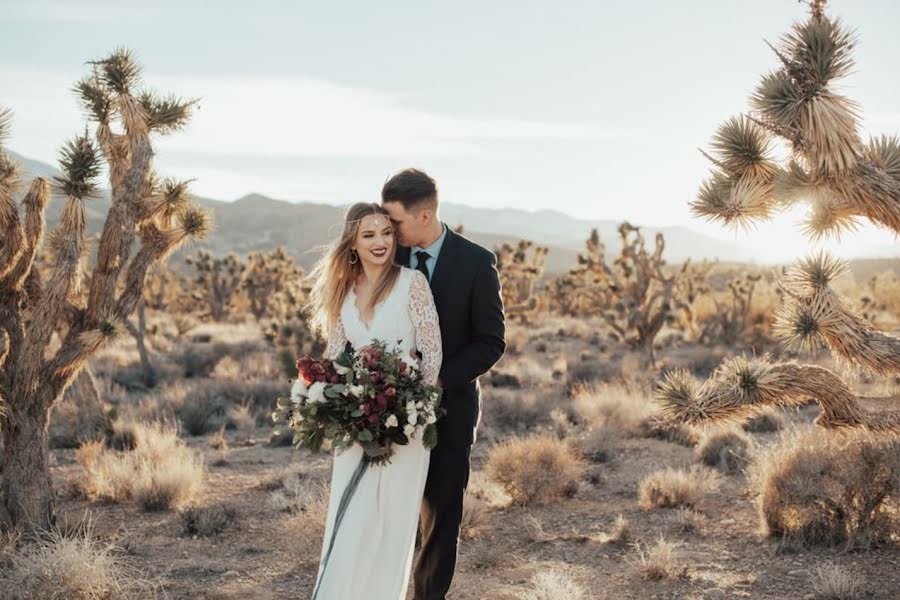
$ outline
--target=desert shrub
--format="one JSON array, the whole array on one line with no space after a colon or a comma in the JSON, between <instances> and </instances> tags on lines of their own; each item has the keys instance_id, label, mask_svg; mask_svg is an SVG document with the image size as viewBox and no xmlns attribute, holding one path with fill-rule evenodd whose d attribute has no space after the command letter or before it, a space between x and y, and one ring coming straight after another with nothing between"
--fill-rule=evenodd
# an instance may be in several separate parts
<instances>
[{"instance_id":1,"label":"desert shrub","mask_svg":"<svg viewBox=\"0 0 900 600\"><path fill-rule=\"evenodd\" d=\"M572 450L567 442L547 435L523 439L511 439L492 448L484 469L490 478L502 485L515 503L523 505L547 503L574 494L586 468L585 462Z\"/></svg>"},{"instance_id":2,"label":"desert shrub","mask_svg":"<svg viewBox=\"0 0 900 600\"><path fill-rule=\"evenodd\" d=\"M58 530L54 530L30 543L21 545L17 551L10 553L8 567L0 571L0 597L11 600L33 600L58 599L87 600L130 597L144 597L141 593L150 591L149 585L123 563L115 547L111 544L99 542L93 535L93 526L89 524L78 534L67 536Z\"/></svg>"},{"instance_id":3,"label":"desert shrub","mask_svg":"<svg viewBox=\"0 0 900 600\"><path fill-rule=\"evenodd\" d=\"M779 431L785 427L785 419L781 412L777 409L769 407L757 413L750 417L742 424L742 428L746 431L752 433L763 433Z\"/></svg>"},{"instance_id":4,"label":"desert shrub","mask_svg":"<svg viewBox=\"0 0 900 600\"><path fill-rule=\"evenodd\" d=\"M524 432L532 430L540 424L549 423L549 414L553 406L558 402L558 398L547 393L533 390L500 388L491 387L486 390L483 406L483 419L485 423L507 432Z\"/></svg>"},{"instance_id":5,"label":"desert shrub","mask_svg":"<svg viewBox=\"0 0 900 600\"><path fill-rule=\"evenodd\" d=\"M695 451L696 460L707 466L715 468L727 474L742 472L749 463L753 449L752 440L745 434L739 431L730 429L711 430L702 437Z\"/></svg>"},{"instance_id":6,"label":"desert shrub","mask_svg":"<svg viewBox=\"0 0 900 600\"><path fill-rule=\"evenodd\" d=\"M676 469L671 467L653 472L642 480L639 487L639 504L643 509L678 507L693 507L699 503L706 494L716 490L720 484L720 477L715 471L694 465L689 469Z\"/></svg>"},{"instance_id":7,"label":"desert shrub","mask_svg":"<svg viewBox=\"0 0 900 600\"><path fill-rule=\"evenodd\" d=\"M686 572L686 567L680 564L676 554L677 545L661 536L648 550L636 542L635 547L638 554L639 570L642 575L648 579L653 580L671 579L684 576Z\"/></svg>"},{"instance_id":8,"label":"desert shrub","mask_svg":"<svg viewBox=\"0 0 900 600\"><path fill-rule=\"evenodd\" d=\"M88 371L84 371L66 392L62 400L54 406L50 417L49 434L49 443L51 448L77 448L83 441L107 435L111 429L111 421L108 408L100 399L93 376Z\"/></svg>"},{"instance_id":9,"label":"desert shrub","mask_svg":"<svg viewBox=\"0 0 900 600\"><path fill-rule=\"evenodd\" d=\"M564 571L554 569L547 571L542 571L533 575L530 581L528 590L519 593L517 597L521 600L586 600L590 597L588 591L573 579L571 575Z\"/></svg>"},{"instance_id":10,"label":"desert shrub","mask_svg":"<svg viewBox=\"0 0 900 600\"><path fill-rule=\"evenodd\" d=\"M758 507L765 532L807 545L843 545L853 547L866 547L874 543L885 542L900 533L900 440L863 432L843 434L812 429L783 433L780 442L761 454L752 466L751 490L757 494Z\"/></svg>"},{"instance_id":11,"label":"desert shrub","mask_svg":"<svg viewBox=\"0 0 900 600\"><path fill-rule=\"evenodd\" d=\"M594 427L609 427L631 434L640 434L645 423L657 410L647 396L640 391L623 385L613 384L583 385L573 392L575 410L586 423Z\"/></svg>"},{"instance_id":12,"label":"desert shrub","mask_svg":"<svg viewBox=\"0 0 900 600\"><path fill-rule=\"evenodd\" d=\"M817 565L810 582L814 600L857 600L864 597L861 588L862 581L860 577L844 567L832 564Z\"/></svg>"},{"instance_id":13,"label":"desert shrub","mask_svg":"<svg viewBox=\"0 0 900 600\"><path fill-rule=\"evenodd\" d=\"M134 448L129 451L118 451L107 448L99 441L86 442L76 453L77 460L84 470L76 485L87 498L94 500L112 502L135 500L144 510L166 510L182 505L194 497L202 484L204 473L202 458L185 446L178 436L177 430L158 423L148 424L139 423L133 426Z\"/></svg>"},{"instance_id":14,"label":"desert shrub","mask_svg":"<svg viewBox=\"0 0 900 600\"><path fill-rule=\"evenodd\" d=\"M189 535L195 535L207 537L217 535L235 524L236 513L233 508L223 505L218 505L188 507L178 512L184 534Z\"/></svg>"}]
</instances>

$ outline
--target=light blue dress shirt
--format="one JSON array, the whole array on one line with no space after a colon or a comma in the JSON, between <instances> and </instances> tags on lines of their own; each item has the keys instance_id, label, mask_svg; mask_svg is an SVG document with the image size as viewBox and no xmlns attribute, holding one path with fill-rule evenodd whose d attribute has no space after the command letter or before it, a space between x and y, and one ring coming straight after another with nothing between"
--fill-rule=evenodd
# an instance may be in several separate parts
<instances>
[{"instance_id":1,"label":"light blue dress shirt","mask_svg":"<svg viewBox=\"0 0 900 600\"><path fill-rule=\"evenodd\" d=\"M416 245L411 248L409 267L415 269L418 262L417 253L424 250L429 255L426 260L426 264L429 274L429 281L433 275L439 254L447 234L447 225L442 223L443 228L443 232L439 238L429 246L425 248Z\"/></svg>"}]
</instances>

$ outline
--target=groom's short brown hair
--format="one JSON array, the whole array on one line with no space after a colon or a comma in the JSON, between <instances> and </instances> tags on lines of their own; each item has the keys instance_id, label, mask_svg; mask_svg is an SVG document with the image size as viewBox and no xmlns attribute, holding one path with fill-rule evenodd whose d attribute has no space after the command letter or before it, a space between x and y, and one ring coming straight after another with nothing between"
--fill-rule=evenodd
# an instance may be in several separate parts
<instances>
[{"instance_id":1,"label":"groom's short brown hair","mask_svg":"<svg viewBox=\"0 0 900 600\"><path fill-rule=\"evenodd\" d=\"M423 171L413 168L407 168L392 176L385 184L382 190L382 202L400 202L407 212L415 211L421 207L427 206L435 210L438 205L438 193L435 181Z\"/></svg>"}]
</instances>

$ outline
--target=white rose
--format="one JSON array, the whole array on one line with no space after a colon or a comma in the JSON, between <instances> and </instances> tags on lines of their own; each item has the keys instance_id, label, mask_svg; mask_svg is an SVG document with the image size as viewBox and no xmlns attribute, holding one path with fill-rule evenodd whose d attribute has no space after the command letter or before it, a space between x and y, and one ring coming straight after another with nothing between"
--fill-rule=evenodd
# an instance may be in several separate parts
<instances>
[{"instance_id":1,"label":"white rose","mask_svg":"<svg viewBox=\"0 0 900 600\"><path fill-rule=\"evenodd\" d=\"M433 392L431 396L431 401L434 405L438 402L440 395L438 392Z\"/></svg>"},{"instance_id":2,"label":"white rose","mask_svg":"<svg viewBox=\"0 0 900 600\"><path fill-rule=\"evenodd\" d=\"M416 406L414 401L411 400L407 402L406 409L407 412L415 412L416 410Z\"/></svg>"},{"instance_id":3,"label":"white rose","mask_svg":"<svg viewBox=\"0 0 900 600\"><path fill-rule=\"evenodd\" d=\"M291 399L293 403L298 404L302 402L302 399L306 397L308 390L303 379L299 377L293 384L291 390Z\"/></svg>"},{"instance_id":4,"label":"white rose","mask_svg":"<svg viewBox=\"0 0 900 600\"><path fill-rule=\"evenodd\" d=\"M415 427L412 425L408 424L404 426L404 434L407 436L411 436L415 431Z\"/></svg>"},{"instance_id":5,"label":"white rose","mask_svg":"<svg viewBox=\"0 0 900 600\"><path fill-rule=\"evenodd\" d=\"M428 424L432 424L436 422L436 418L434 414L430 413L426 419L426 423Z\"/></svg>"},{"instance_id":6,"label":"white rose","mask_svg":"<svg viewBox=\"0 0 900 600\"><path fill-rule=\"evenodd\" d=\"M351 394L355 397L361 397L364 391L364 386L360 384L351 385L349 389Z\"/></svg>"},{"instance_id":7,"label":"white rose","mask_svg":"<svg viewBox=\"0 0 900 600\"><path fill-rule=\"evenodd\" d=\"M417 407L415 408L421 409L423 406L423 402L421 401L417 401L415 406Z\"/></svg>"},{"instance_id":8,"label":"white rose","mask_svg":"<svg viewBox=\"0 0 900 600\"><path fill-rule=\"evenodd\" d=\"M399 423L397 418L396 415L392 414L386 419L385 424L387 428L397 427Z\"/></svg>"},{"instance_id":9,"label":"white rose","mask_svg":"<svg viewBox=\"0 0 900 600\"><path fill-rule=\"evenodd\" d=\"M324 392L326 385L324 382L315 382L309 389L309 403L315 403L324 402L326 398L325 397Z\"/></svg>"},{"instance_id":10,"label":"white rose","mask_svg":"<svg viewBox=\"0 0 900 600\"><path fill-rule=\"evenodd\" d=\"M408 416L407 420L410 425L414 425L417 423L418 419L418 414L415 412L411 412Z\"/></svg>"}]
</instances>

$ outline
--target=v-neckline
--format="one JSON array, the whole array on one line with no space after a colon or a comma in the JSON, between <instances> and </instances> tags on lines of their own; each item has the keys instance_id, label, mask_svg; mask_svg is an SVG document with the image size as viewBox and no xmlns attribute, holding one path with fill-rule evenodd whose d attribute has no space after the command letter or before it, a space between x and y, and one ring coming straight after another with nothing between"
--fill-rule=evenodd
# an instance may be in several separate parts
<instances>
[{"instance_id":1,"label":"v-neckline","mask_svg":"<svg viewBox=\"0 0 900 600\"><path fill-rule=\"evenodd\" d=\"M373 311L371 319L368 323L363 319L362 312L357 303L358 298L355 289L355 284L350 287L349 293L352 294L351 303L353 309L354 309L357 319L363 326L367 333L371 331L371 327L375 320L378 312L378 308L388 300L394 292L397 285L396 281L393 287L384 298L373 307Z\"/></svg>"}]
</instances>

